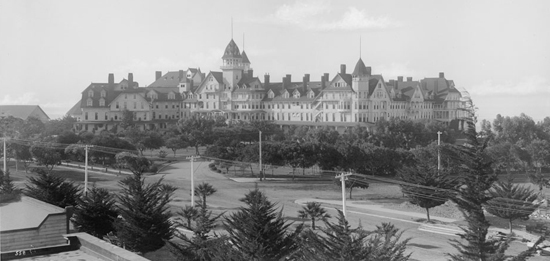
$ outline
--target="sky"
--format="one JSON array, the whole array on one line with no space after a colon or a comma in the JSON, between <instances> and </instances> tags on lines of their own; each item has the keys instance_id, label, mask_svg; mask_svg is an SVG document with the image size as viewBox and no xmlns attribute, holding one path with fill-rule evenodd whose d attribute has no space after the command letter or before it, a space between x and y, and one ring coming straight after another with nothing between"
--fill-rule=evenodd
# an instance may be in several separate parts
<instances>
[{"instance_id":1,"label":"sky","mask_svg":"<svg viewBox=\"0 0 550 261\"><path fill-rule=\"evenodd\" d=\"M117 83L131 72L142 87L154 82L155 70L164 72L199 67L203 72L220 71L222 53L232 37L241 50L245 49L256 75L271 74L271 81L279 81L288 73L297 81L309 72L312 81L319 80L324 72L332 78L344 63L351 72L360 56L375 74L382 74L386 81L402 76L417 79L438 76L440 71L459 88L466 89L477 107L478 119L493 120L496 115L517 116L524 112L538 122L550 114L550 1L423 1L331 1L327 0L243 1L148 1L144 0L124 1L56 1L0 0L0 104L38 104L53 119L62 117L80 98L81 92L92 82L107 82L109 72L114 74Z\"/></svg>"}]
</instances>

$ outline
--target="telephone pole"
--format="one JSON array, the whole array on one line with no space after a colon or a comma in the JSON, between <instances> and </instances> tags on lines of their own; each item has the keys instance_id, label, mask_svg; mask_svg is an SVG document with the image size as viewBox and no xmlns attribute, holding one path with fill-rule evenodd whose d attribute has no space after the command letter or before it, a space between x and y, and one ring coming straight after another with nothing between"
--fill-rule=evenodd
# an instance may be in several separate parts
<instances>
[{"instance_id":1,"label":"telephone pole","mask_svg":"<svg viewBox=\"0 0 550 261\"><path fill-rule=\"evenodd\" d=\"M94 147L93 145L85 145L85 173L84 190L84 196L88 195L87 194L88 188L88 161L89 157L88 156L89 148Z\"/></svg>"},{"instance_id":2,"label":"telephone pole","mask_svg":"<svg viewBox=\"0 0 550 261\"><path fill-rule=\"evenodd\" d=\"M438 167L437 165L438 175L440 170L441 169L441 165L440 150L440 135L443 133L440 131L437 132L438 138Z\"/></svg>"},{"instance_id":3,"label":"telephone pole","mask_svg":"<svg viewBox=\"0 0 550 261\"><path fill-rule=\"evenodd\" d=\"M346 197L345 192L346 194L345 187L345 180L349 179L347 177L353 174L350 172L346 173L342 173L334 177L337 179L339 178L341 182L342 192L342 209L344 216L345 218L346 216Z\"/></svg>"},{"instance_id":4,"label":"telephone pole","mask_svg":"<svg viewBox=\"0 0 550 261\"><path fill-rule=\"evenodd\" d=\"M263 173L262 164L262 133L263 132L259 131L259 166L260 176L260 180L262 180Z\"/></svg>"},{"instance_id":5,"label":"telephone pole","mask_svg":"<svg viewBox=\"0 0 550 261\"><path fill-rule=\"evenodd\" d=\"M194 165L193 163L195 159L200 158L200 156L190 156L186 158L189 159L191 163L191 206L194 207L194 202L195 204L194 197Z\"/></svg>"},{"instance_id":6,"label":"telephone pole","mask_svg":"<svg viewBox=\"0 0 550 261\"><path fill-rule=\"evenodd\" d=\"M6 139L7 139L5 135L4 134L3 141L3 171L4 175L7 175L7 154L6 143Z\"/></svg>"}]
</instances>

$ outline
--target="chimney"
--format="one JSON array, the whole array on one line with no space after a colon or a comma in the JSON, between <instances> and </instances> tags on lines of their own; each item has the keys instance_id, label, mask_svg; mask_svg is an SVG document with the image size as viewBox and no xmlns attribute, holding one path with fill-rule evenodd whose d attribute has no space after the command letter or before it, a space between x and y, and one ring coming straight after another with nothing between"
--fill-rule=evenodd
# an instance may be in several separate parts
<instances>
[{"instance_id":1,"label":"chimney","mask_svg":"<svg viewBox=\"0 0 550 261\"><path fill-rule=\"evenodd\" d=\"M183 70L179 70L179 78L178 78L180 81L185 78L184 71Z\"/></svg>"},{"instance_id":2,"label":"chimney","mask_svg":"<svg viewBox=\"0 0 550 261\"><path fill-rule=\"evenodd\" d=\"M345 64L341 64L340 67L340 73L342 74L346 74L346 65Z\"/></svg>"},{"instance_id":3,"label":"chimney","mask_svg":"<svg viewBox=\"0 0 550 261\"><path fill-rule=\"evenodd\" d=\"M329 81L329 73L324 73L325 79L325 81Z\"/></svg>"},{"instance_id":4,"label":"chimney","mask_svg":"<svg viewBox=\"0 0 550 261\"><path fill-rule=\"evenodd\" d=\"M248 72L248 76L249 78L253 78L253 69L249 69Z\"/></svg>"},{"instance_id":5,"label":"chimney","mask_svg":"<svg viewBox=\"0 0 550 261\"><path fill-rule=\"evenodd\" d=\"M128 73L128 80L131 86L133 83L133 73Z\"/></svg>"},{"instance_id":6,"label":"chimney","mask_svg":"<svg viewBox=\"0 0 550 261\"><path fill-rule=\"evenodd\" d=\"M114 85L114 75L113 73L109 73L108 78L108 83L110 86Z\"/></svg>"},{"instance_id":7,"label":"chimney","mask_svg":"<svg viewBox=\"0 0 550 261\"><path fill-rule=\"evenodd\" d=\"M324 89L325 87L326 82L325 78L326 74L322 76L321 79L321 88Z\"/></svg>"},{"instance_id":8,"label":"chimney","mask_svg":"<svg viewBox=\"0 0 550 261\"><path fill-rule=\"evenodd\" d=\"M398 76L398 82L403 82L403 76Z\"/></svg>"},{"instance_id":9,"label":"chimney","mask_svg":"<svg viewBox=\"0 0 550 261\"><path fill-rule=\"evenodd\" d=\"M291 81L291 74L286 74L286 77L285 77L287 81L287 84L290 85Z\"/></svg>"},{"instance_id":10,"label":"chimney","mask_svg":"<svg viewBox=\"0 0 550 261\"><path fill-rule=\"evenodd\" d=\"M282 78L282 88L283 90L287 88L286 87L287 83L286 85L287 80L286 76Z\"/></svg>"},{"instance_id":11,"label":"chimney","mask_svg":"<svg viewBox=\"0 0 550 261\"><path fill-rule=\"evenodd\" d=\"M270 76L269 74L265 74L264 77L264 83L266 86L270 84Z\"/></svg>"},{"instance_id":12,"label":"chimney","mask_svg":"<svg viewBox=\"0 0 550 261\"><path fill-rule=\"evenodd\" d=\"M407 77L407 82L411 82L413 79L413 77Z\"/></svg>"},{"instance_id":13,"label":"chimney","mask_svg":"<svg viewBox=\"0 0 550 261\"><path fill-rule=\"evenodd\" d=\"M389 79L389 83L391 86L395 86L395 80L391 79L390 81Z\"/></svg>"},{"instance_id":14,"label":"chimney","mask_svg":"<svg viewBox=\"0 0 550 261\"><path fill-rule=\"evenodd\" d=\"M371 76L371 67L369 66L367 67L366 68L367 76Z\"/></svg>"},{"instance_id":15,"label":"chimney","mask_svg":"<svg viewBox=\"0 0 550 261\"><path fill-rule=\"evenodd\" d=\"M307 90L307 85L309 81L309 75L307 74L305 74L303 78L303 91L306 92Z\"/></svg>"},{"instance_id":16,"label":"chimney","mask_svg":"<svg viewBox=\"0 0 550 261\"><path fill-rule=\"evenodd\" d=\"M162 76L162 72L160 71L156 71L155 77L156 75L155 79L157 80L161 78Z\"/></svg>"},{"instance_id":17,"label":"chimney","mask_svg":"<svg viewBox=\"0 0 550 261\"><path fill-rule=\"evenodd\" d=\"M445 72L440 72L439 74L439 78L445 78L444 73Z\"/></svg>"}]
</instances>

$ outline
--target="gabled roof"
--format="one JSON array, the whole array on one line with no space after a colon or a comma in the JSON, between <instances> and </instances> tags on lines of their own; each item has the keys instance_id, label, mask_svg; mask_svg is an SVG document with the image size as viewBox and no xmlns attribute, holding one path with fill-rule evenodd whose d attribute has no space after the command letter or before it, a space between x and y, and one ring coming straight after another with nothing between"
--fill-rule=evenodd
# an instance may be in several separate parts
<instances>
[{"instance_id":1,"label":"gabled roof","mask_svg":"<svg viewBox=\"0 0 550 261\"><path fill-rule=\"evenodd\" d=\"M242 63L246 63L250 64L251 62L250 63L249 59L246 54L244 50L243 49L242 56Z\"/></svg>"},{"instance_id":2,"label":"gabled roof","mask_svg":"<svg viewBox=\"0 0 550 261\"><path fill-rule=\"evenodd\" d=\"M39 119L44 122L50 119L45 112L41 109L39 105L0 105L0 117L6 117L11 116L25 120L30 117L35 117Z\"/></svg>"},{"instance_id":3,"label":"gabled roof","mask_svg":"<svg viewBox=\"0 0 550 261\"><path fill-rule=\"evenodd\" d=\"M165 101L169 102L171 101L175 102L180 101L182 100L182 96L179 92L178 88L174 88L156 87L144 87L145 91L148 92L152 90L156 92L158 97L154 100L155 102L160 101ZM173 93L175 94L174 99L168 99L168 97L169 93ZM152 99L149 98L145 95L144 99L150 102Z\"/></svg>"},{"instance_id":4,"label":"gabled roof","mask_svg":"<svg viewBox=\"0 0 550 261\"><path fill-rule=\"evenodd\" d=\"M178 87L179 83L186 80L184 79L187 77L180 78L180 74L179 71L170 71L172 72L168 72L158 79L152 83L147 87L169 87L167 88L174 87Z\"/></svg>"},{"instance_id":5,"label":"gabled roof","mask_svg":"<svg viewBox=\"0 0 550 261\"><path fill-rule=\"evenodd\" d=\"M242 57L239 49L235 42L234 42L232 38L231 40L227 46L222 57L222 59L233 58L240 58Z\"/></svg>"},{"instance_id":6,"label":"gabled roof","mask_svg":"<svg viewBox=\"0 0 550 261\"><path fill-rule=\"evenodd\" d=\"M322 90L333 91L353 91L352 86L352 75L350 74L346 74L338 73L333 79L328 86L324 89ZM338 79L339 76L346 84L346 86L344 87L337 87L333 86L334 83L336 79Z\"/></svg>"}]
</instances>

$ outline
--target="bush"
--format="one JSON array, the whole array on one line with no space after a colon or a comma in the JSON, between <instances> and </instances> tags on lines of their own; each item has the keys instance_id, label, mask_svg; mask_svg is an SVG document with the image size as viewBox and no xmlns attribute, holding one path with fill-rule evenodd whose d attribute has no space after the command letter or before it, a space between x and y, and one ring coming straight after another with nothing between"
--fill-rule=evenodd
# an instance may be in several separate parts
<instances>
[{"instance_id":1,"label":"bush","mask_svg":"<svg viewBox=\"0 0 550 261\"><path fill-rule=\"evenodd\" d=\"M149 167L149 172L155 173L157 172L159 168L158 164L153 164L153 165Z\"/></svg>"},{"instance_id":2,"label":"bush","mask_svg":"<svg viewBox=\"0 0 550 261\"><path fill-rule=\"evenodd\" d=\"M540 236L549 237L550 235L550 226L549 224L541 223L537 222L537 223L526 225L526 231Z\"/></svg>"},{"instance_id":3,"label":"bush","mask_svg":"<svg viewBox=\"0 0 550 261\"><path fill-rule=\"evenodd\" d=\"M211 169L216 168L215 163L211 163L207 166Z\"/></svg>"},{"instance_id":4,"label":"bush","mask_svg":"<svg viewBox=\"0 0 550 261\"><path fill-rule=\"evenodd\" d=\"M165 158L167 156L167 152L163 150L160 150L158 153L159 158Z\"/></svg>"},{"instance_id":5,"label":"bush","mask_svg":"<svg viewBox=\"0 0 550 261\"><path fill-rule=\"evenodd\" d=\"M218 169L217 172L219 173L223 172L222 171Z\"/></svg>"}]
</instances>

